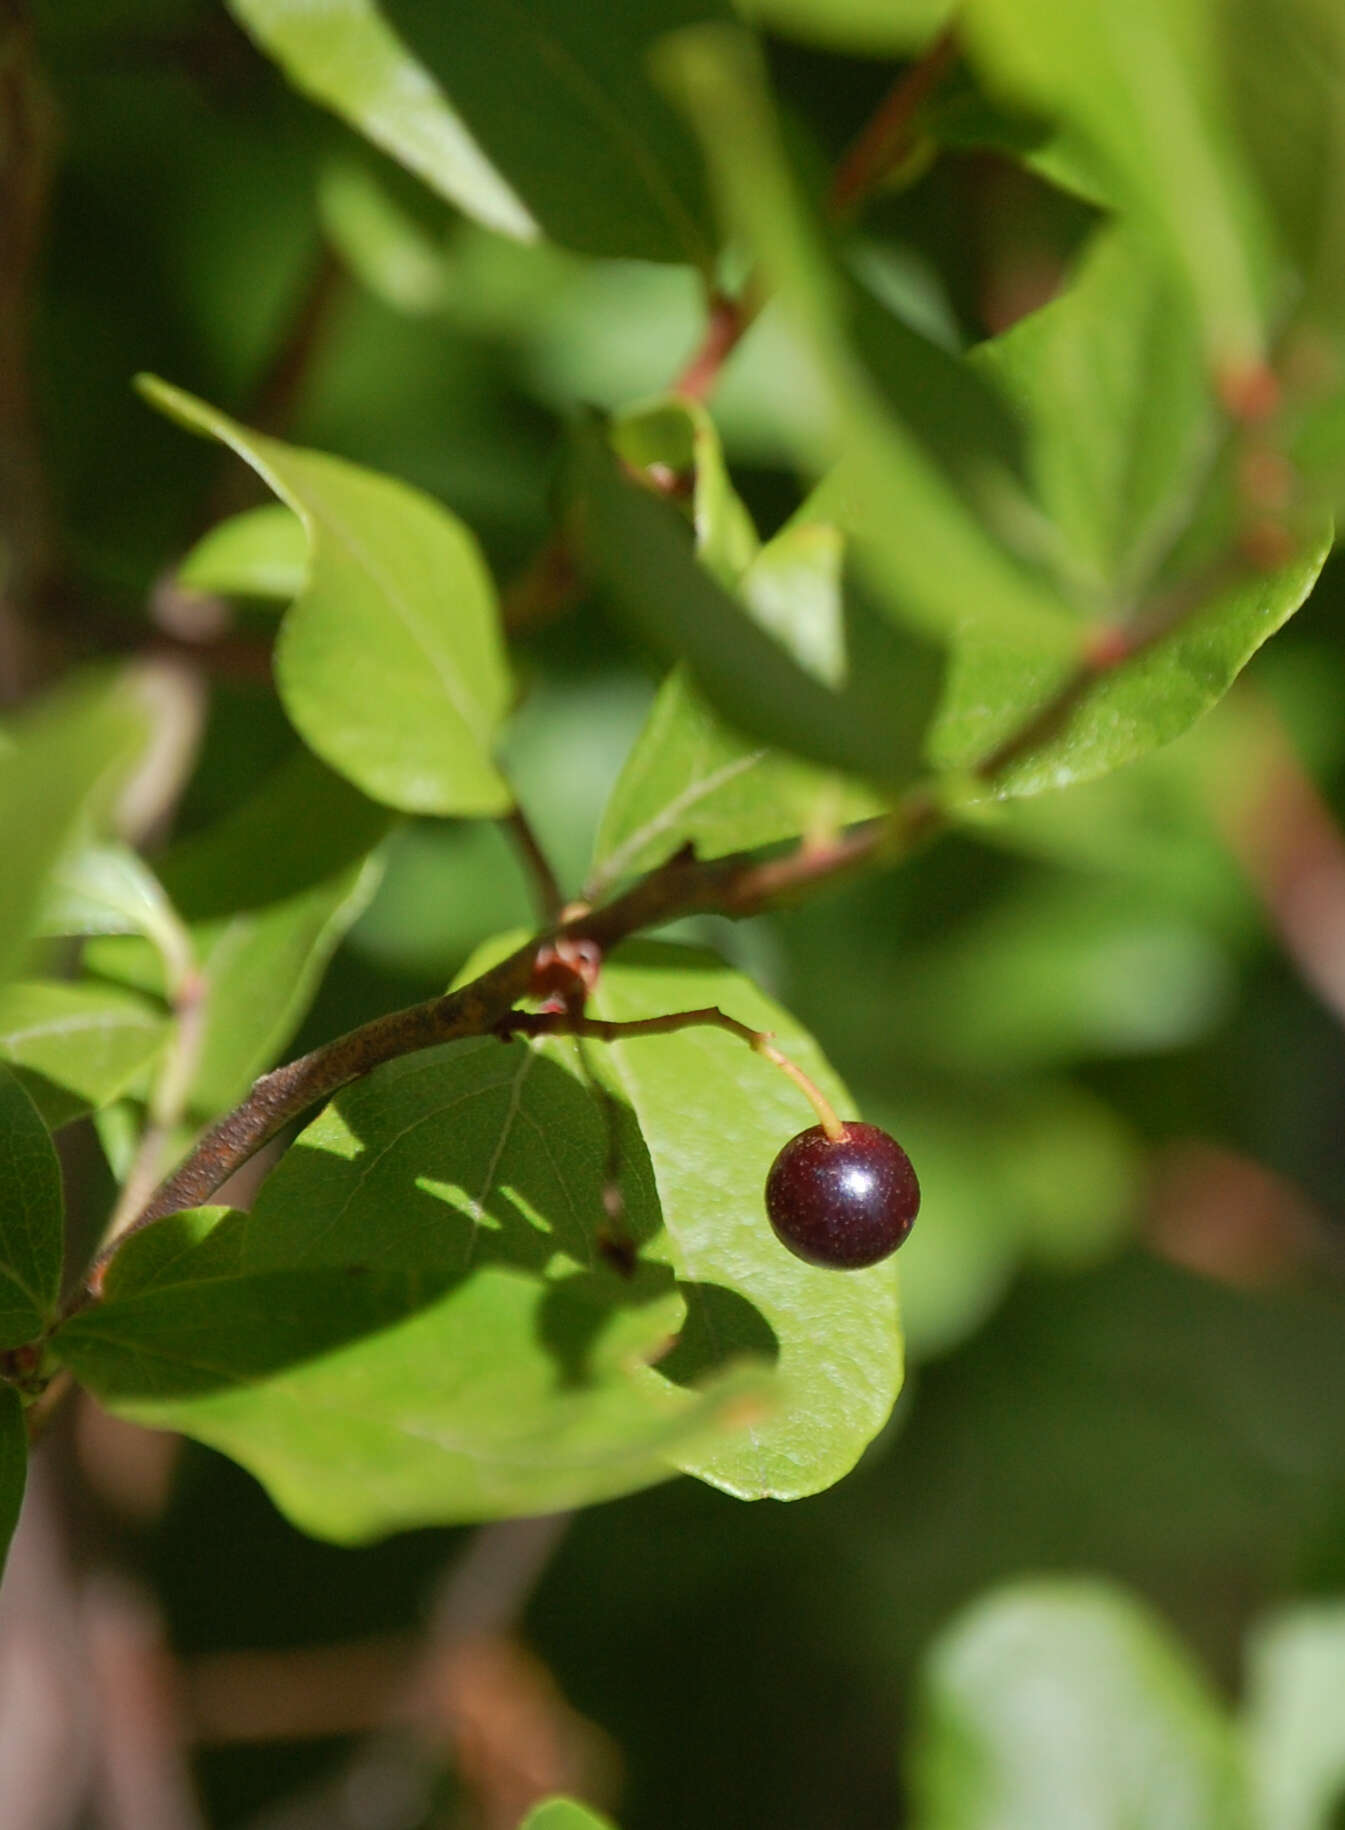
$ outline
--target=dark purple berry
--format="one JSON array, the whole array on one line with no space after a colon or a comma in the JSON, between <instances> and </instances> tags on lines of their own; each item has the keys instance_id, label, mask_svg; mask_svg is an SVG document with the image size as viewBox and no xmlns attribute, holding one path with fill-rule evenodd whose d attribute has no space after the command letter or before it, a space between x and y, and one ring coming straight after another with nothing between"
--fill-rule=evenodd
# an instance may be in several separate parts
<instances>
[{"instance_id":1,"label":"dark purple berry","mask_svg":"<svg viewBox=\"0 0 1345 1830\"><path fill-rule=\"evenodd\" d=\"M819 1124L798 1134L782 1147L768 1174L765 1191L767 1214L778 1239L794 1254L813 1265L837 1269L863 1268L879 1261L897 1249L909 1234L920 1205L919 1181L905 1152L888 1133L870 1124L848 1120L841 1139L833 1141Z\"/></svg>"}]
</instances>

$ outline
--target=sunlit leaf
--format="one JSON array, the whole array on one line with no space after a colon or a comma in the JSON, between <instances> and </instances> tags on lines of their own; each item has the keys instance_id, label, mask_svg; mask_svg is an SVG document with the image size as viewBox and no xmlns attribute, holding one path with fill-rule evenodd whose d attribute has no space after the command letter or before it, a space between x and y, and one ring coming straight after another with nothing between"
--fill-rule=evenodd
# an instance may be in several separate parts
<instances>
[{"instance_id":1,"label":"sunlit leaf","mask_svg":"<svg viewBox=\"0 0 1345 1830\"><path fill-rule=\"evenodd\" d=\"M120 774L128 767L145 735L143 714L128 691L84 688L50 699L7 728L0 748L0 982L15 968L25 941L37 930L49 877L68 848L86 814L103 808Z\"/></svg>"},{"instance_id":2,"label":"sunlit leaf","mask_svg":"<svg viewBox=\"0 0 1345 1830\"><path fill-rule=\"evenodd\" d=\"M719 1361L734 1352L768 1356L773 1365L773 1410L741 1436L679 1458L686 1470L743 1497L795 1498L828 1486L846 1472L889 1415L903 1376L893 1263L841 1274L805 1265L779 1245L765 1218L763 1192L767 1170L786 1140L816 1120L794 1085L736 1040L718 1029L695 1029L612 1044L594 1063L636 1116L648 1154L667 1237L660 1251L672 1263L687 1303L687 1321L675 1358L660 1362L659 1373ZM604 968L593 1003L596 1014L623 1021L716 1004L738 1020L775 1034L779 1046L814 1078L839 1109L849 1111L848 1097L811 1038L746 979L704 954L652 943L625 949Z\"/></svg>"},{"instance_id":3,"label":"sunlit leaf","mask_svg":"<svg viewBox=\"0 0 1345 1830\"><path fill-rule=\"evenodd\" d=\"M201 1037L192 1090L192 1109L201 1118L213 1117L241 1097L254 1077L272 1063L301 1020L335 946L372 896L381 866L375 850L388 828L390 816L302 750L258 791L217 823L171 849L159 860L161 879L188 928L205 987ZM110 939L90 944L85 955L92 969L143 990L163 990L159 963L138 942Z\"/></svg>"},{"instance_id":4,"label":"sunlit leaf","mask_svg":"<svg viewBox=\"0 0 1345 1830\"><path fill-rule=\"evenodd\" d=\"M20 980L0 989L0 1055L20 1076L48 1126L53 1128L90 1109L104 1106L141 1080L162 1049L168 1032L163 1011L118 989L94 984Z\"/></svg>"},{"instance_id":5,"label":"sunlit leaf","mask_svg":"<svg viewBox=\"0 0 1345 1830\"><path fill-rule=\"evenodd\" d=\"M887 803L861 784L736 737L695 692L680 668L669 675L608 803L598 837L590 888L599 888L625 875L651 868L690 841L707 858L808 833L824 839L845 824L881 813Z\"/></svg>"},{"instance_id":6,"label":"sunlit leaf","mask_svg":"<svg viewBox=\"0 0 1345 1830\"><path fill-rule=\"evenodd\" d=\"M301 595L307 585L309 570L309 540L299 516L282 503L272 503L238 513L209 530L193 547L176 570L177 586L199 592L271 600L289 601Z\"/></svg>"},{"instance_id":7,"label":"sunlit leaf","mask_svg":"<svg viewBox=\"0 0 1345 1830\"><path fill-rule=\"evenodd\" d=\"M53 874L39 924L41 935L84 936L115 934L140 934L151 941L159 952L170 987L178 983L192 966L191 941L155 874L138 855L122 844L83 845L64 859Z\"/></svg>"},{"instance_id":8,"label":"sunlit leaf","mask_svg":"<svg viewBox=\"0 0 1345 1830\"><path fill-rule=\"evenodd\" d=\"M805 833L824 839L846 823L881 813L885 803L862 784L746 738L709 705L681 667L667 678L608 801L596 841L590 891L661 861L689 841L707 858ZM692 501L697 553L708 570L737 593L757 622L808 672L838 692L844 689L849 668L843 571L844 541L833 527L800 524L786 528L762 550L724 470L717 439L706 417L678 405L659 409L614 429L614 442L628 463L661 463L667 473L694 477Z\"/></svg>"},{"instance_id":9,"label":"sunlit leaf","mask_svg":"<svg viewBox=\"0 0 1345 1830\"><path fill-rule=\"evenodd\" d=\"M218 439L244 458L302 521L310 544L306 590L287 612L276 646L275 677L288 713L313 750L374 798L404 810L431 813L500 813L509 805L508 789L491 761L492 745L510 693L491 582L470 532L443 507L408 486L319 453L301 451L254 433L169 385L142 377L141 390L160 409L195 432Z\"/></svg>"},{"instance_id":10,"label":"sunlit leaf","mask_svg":"<svg viewBox=\"0 0 1345 1830\"><path fill-rule=\"evenodd\" d=\"M835 689L816 678L750 609L729 594L695 558L690 535L676 509L624 475L594 427L577 434L574 486L582 514L586 555L626 615L667 653L685 660L700 690L716 709L749 736L820 763L885 784L900 785L911 778L932 702L939 663L924 644L895 629L857 590L847 594L845 610L846 673Z\"/></svg>"},{"instance_id":11,"label":"sunlit leaf","mask_svg":"<svg viewBox=\"0 0 1345 1830\"><path fill-rule=\"evenodd\" d=\"M1303 542L1296 556L1273 572L1246 571L1224 583L1212 583L1207 599L1174 620L1172 630L1140 648L1133 657L1104 672L1075 697L1057 724L995 775L999 793L1028 794L1088 781L1137 758L1180 735L1222 697L1254 654L1300 607L1313 588L1333 545L1332 527L1319 525ZM954 655L947 690L930 742L929 755L936 767L958 769L981 762L1023 725L1030 712L1059 689L1067 675L1058 668L1027 665L1019 652L1006 644L986 644Z\"/></svg>"},{"instance_id":12,"label":"sunlit leaf","mask_svg":"<svg viewBox=\"0 0 1345 1830\"><path fill-rule=\"evenodd\" d=\"M505 180L488 159L429 74L391 30L374 0L308 0L298 8L289 0L230 0L230 10L298 87L333 110L456 205L488 227L525 239L537 233L533 219Z\"/></svg>"}]
</instances>

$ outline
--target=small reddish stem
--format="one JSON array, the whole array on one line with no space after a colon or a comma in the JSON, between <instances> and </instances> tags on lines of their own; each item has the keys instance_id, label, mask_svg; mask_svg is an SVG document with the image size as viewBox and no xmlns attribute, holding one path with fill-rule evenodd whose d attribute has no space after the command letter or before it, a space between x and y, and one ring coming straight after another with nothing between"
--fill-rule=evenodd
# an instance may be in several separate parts
<instances>
[{"instance_id":1,"label":"small reddish stem","mask_svg":"<svg viewBox=\"0 0 1345 1830\"><path fill-rule=\"evenodd\" d=\"M516 803L500 822L512 841L528 876L540 919L547 924L559 922L566 900L550 861L531 822L522 807Z\"/></svg>"},{"instance_id":2,"label":"small reddish stem","mask_svg":"<svg viewBox=\"0 0 1345 1830\"><path fill-rule=\"evenodd\" d=\"M911 151L916 139L916 122L921 108L954 65L961 54L954 29L950 25L934 39L920 59L909 67L891 88L838 167L829 196L830 213L837 219L851 214L893 168Z\"/></svg>"},{"instance_id":3,"label":"small reddish stem","mask_svg":"<svg viewBox=\"0 0 1345 1830\"><path fill-rule=\"evenodd\" d=\"M736 299L718 293L711 298L704 335L701 343L672 387L671 393L690 401L703 402L714 391L724 365L743 336L759 314L763 300L750 280Z\"/></svg>"}]
</instances>

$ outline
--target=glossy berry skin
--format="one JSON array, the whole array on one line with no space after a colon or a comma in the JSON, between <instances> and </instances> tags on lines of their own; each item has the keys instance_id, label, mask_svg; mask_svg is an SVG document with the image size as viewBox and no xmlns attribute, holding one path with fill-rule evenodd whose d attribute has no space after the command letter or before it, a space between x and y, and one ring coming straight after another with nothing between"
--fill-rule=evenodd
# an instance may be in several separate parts
<instances>
[{"instance_id":1,"label":"glossy berry skin","mask_svg":"<svg viewBox=\"0 0 1345 1830\"><path fill-rule=\"evenodd\" d=\"M820 1125L799 1133L782 1148L768 1173L765 1192L768 1218L778 1238L793 1254L818 1267L855 1270L875 1264L895 1251L909 1234L920 1204L920 1188L909 1158L899 1144L881 1128L857 1121L847 1121L843 1139L832 1141Z\"/></svg>"}]
</instances>

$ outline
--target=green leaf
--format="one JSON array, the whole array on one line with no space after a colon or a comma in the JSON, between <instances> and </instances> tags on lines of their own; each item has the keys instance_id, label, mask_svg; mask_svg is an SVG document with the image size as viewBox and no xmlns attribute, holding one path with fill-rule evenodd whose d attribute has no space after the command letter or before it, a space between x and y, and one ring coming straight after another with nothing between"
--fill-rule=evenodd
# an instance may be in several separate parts
<instances>
[{"instance_id":1,"label":"green leaf","mask_svg":"<svg viewBox=\"0 0 1345 1830\"><path fill-rule=\"evenodd\" d=\"M47 881L85 817L99 812L145 737L145 716L125 689L83 687L56 695L7 728L8 744L0 739L0 877L0 983L13 971L25 943L38 927Z\"/></svg>"},{"instance_id":2,"label":"green leaf","mask_svg":"<svg viewBox=\"0 0 1345 1830\"><path fill-rule=\"evenodd\" d=\"M846 823L883 812L886 803L854 779L815 768L744 738L712 710L680 667L667 678L612 793L597 837L589 893L596 893L625 874L653 867L689 841L706 857L808 833L825 837ZM696 546L704 564L729 589L736 585L758 624L777 638L798 664L833 689L844 689L847 667L842 538L833 528L804 524L788 527L759 552L751 525L728 484L712 425L671 404L616 428L614 441L629 464L663 463L676 475L692 465ZM654 439L667 420L685 435Z\"/></svg>"},{"instance_id":3,"label":"green leaf","mask_svg":"<svg viewBox=\"0 0 1345 1830\"><path fill-rule=\"evenodd\" d=\"M866 571L893 616L946 642L997 633L1047 658L1069 656L1078 643L1077 621L1051 583L1014 553L996 530L1020 539L1027 513L1004 457L1011 456L1011 430L990 389L965 366L879 310L845 282L804 209L786 160L758 58L744 35L720 27L683 32L659 51L659 70L696 126L729 222L745 236L795 338L795 386L819 397L830 425L830 452L844 457L806 512L861 538ZM877 358L877 371L861 362L847 335L852 326L866 357ZM966 450L949 428L976 429L977 444ZM814 472L820 458L815 444L797 455Z\"/></svg>"},{"instance_id":4,"label":"green leaf","mask_svg":"<svg viewBox=\"0 0 1345 1830\"><path fill-rule=\"evenodd\" d=\"M115 1264L108 1299L61 1328L53 1347L109 1408L148 1423L182 1429L240 1459L304 1529L350 1542L414 1524L552 1510L625 1492L663 1478L687 1443L742 1427L741 1406L757 1385L730 1367L703 1394L681 1388L648 1368L680 1324L684 1306L667 1268L649 1261L628 1281L605 1266L595 1248L608 1146L598 1106L577 1076L572 1044L520 1045L482 1039L403 1057L343 1092L298 1141L262 1188L252 1213L227 1215L207 1231L200 1216L175 1216L129 1241L130 1265ZM627 1217L637 1237L649 1237L659 1223L650 1177L633 1135L624 1177Z\"/></svg>"},{"instance_id":5,"label":"green leaf","mask_svg":"<svg viewBox=\"0 0 1345 1830\"><path fill-rule=\"evenodd\" d=\"M0 1056L19 1072L45 1123L53 1129L88 1110L104 1106L141 1080L163 1047L168 1027L163 1013L138 998L106 986L84 983L16 981L0 990Z\"/></svg>"},{"instance_id":6,"label":"green leaf","mask_svg":"<svg viewBox=\"0 0 1345 1830\"><path fill-rule=\"evenodd\" d=\"M490 228L526 240L536 235L536 226L525 207L473 139L430 76L390 29L374 0L308 0L299 8L289 0L229 0L230 10L266 52L278 62L294 85L331 109L470 216Z\"/></svg>"},{"instance_id":7,"label":"green leaf","mask_svg":"<svg viewBox=\"0 0 1345 1830\"><path fill-rule=\"evenodd\" d=\"M299 597L307 586L309 571L309 540L300 518L282 503L272 503L238 513L209 530L192 548L177 569L177 586L202 593L285 601Z\"/></svg>"},{"instance_id":8,"label":"green leaf","mask_svg":"<svg viewBox=\"0 0 1345 1830\"><path fill-rule=\"evenodd\" d=\"M845 680L834 690L818 679L696 560L688 532L675 508L623 474L595 427L578 429L573 483L583 521L586 554L624 613L657 645L686 661L706 699L745 733L781 749L893 787L909 781L932 702L938 664L924 645L896 630L854 589L845 596Z\"/></svg>"},{"instance_id":9,"label":"green leaf","mask_svg":"<svg viewBox=\"0 0 1345 1830\"><path fill-rule=\"evenodd\" d=\"M1198 361L1198 330L1185 296L1132 228L1110 228L1094 240L1075 283L1060 298L977 352L977 363L997 375L1029 425L1029 462L1041 505L1050 519L1056 566L1072 594L1123 628L1170 592L1199 594L1204 600L1174 618L1171 630L1108 670L1076 697L1067 717L997 777L997 792L1026 795L1099 777L1177 736L1222 696L1253 653L1305 600L1331 548L1330 526L1311 528L1296 558L1273 573L1236 576L1205 586L1175 565L1172 550L1202 516L1219 515L1226 479L1216 463L1223 421ZM993 637L957 649L928 754L937 769L969 767L1026 724L1035 708L1069 677L1069 667L1023 654L1015 643Z\"/></svg>"},{"instance_id":10,"label":"green leaf","mask_svg":"<svg viewBox=\"0 0 1345 1830\"><path fill-rule=\"evenodd\" d=\"M0 1390L0 1576L2 1576L9 1548L20 1515L26 1479L28 1445L22 1398L13 1386L2 1386Z\"/></svg>"},{"instance_id":11,"label":"green leaf","mask_svg":"<svg viewBox=\"0 0 1345 1830\"><path fill-rule=\"evenodd\" d=\"M612 423L612 446L626 464L641 470L656 470L673 479L689 478L691 489L689 504L697 554L712 574L728 589L733 589L758 553L760 543L748 511L732 487L717 430L705 407L673 396L622 413Z\"/></svg>"},{"instance_id":12,"label":"green leaf","mask_svg":"<svg viewBox=\"0 0 1345 1830\"><path fill-rule=\"evenodd\" d=\"M387 814L301 752L248 801L215 826L177 848L161 861L165 884L190 925L207 988L203 1037L193 1089L193 1109L204 1117L213 1116L240 1098L257 1074L272 1065L304 1015L336 945L367 904L377 884L382 862L374 853L389 825Z\"/></svg>"},{"instance_id":13,"label":"green leaf","mask_svg":"<svg viewBox=\"0 0 1345 1830\"><path fill-rule=\"evenodd\" d=\"M241 455L303 522L310 544L307 589L286 614L275 650L276 679L286 710L310 747L373 798L412 812L498 814L510 806L509 790L491 761L491 748L510 694L491 581L470 532L444 508L414 489L324 454L300 451L250 431L160 380L142 376L140 389L155 406L193 431L218 439Z\"/></svg>"},{"instance_id":14,"label":"green leaf","mask_svg":"<svg viewBox=\"0 0 1345 1830\"><path fill-rule=\"evenodd\" d=\"M594 1058L596 1069L636 1116L648 1153L667 1237L659 1252L672 1264L687 1302L687 1320L675 1363L688 1369L735 1352L772 1354L773 1410L741 1436L679 1457L679 1466L741 1497L793 1498L817 1491L842 1478L887 1419L901 1384L902 1365L893 1264L841 1275L807 1266L778 1244L764 1216L763 1191L767 1171L783 1143L815 1120L795 1087L736 1039L717 1029L698 1028L614 1044ZM605 965L592 1002L596 1015L621 1021L714 1004L754 1028L768 1030L843 1113L851 1102L811 1038L746 979L705 954L652 942L627 948Z\"/></svg>"},{"instance_id":15,"label":"green leaf","mask_svg":"<svg viewBox=\"0 0 1345 1830\"><path fill-rule=\"evenodd\" d=\"M215 1116L241 1099L257 1075L275 1063L306 1013L329 961L345 932L364 910L377 884L381 863L369 859L282 902L243 911L217 923L205 923L195 929L209 989L202 1046L192 1089L192 1110L203 1119Z\"/></svg>"},{"instance_id":16,"label":"green leaf","mask_svg":"<svg viewBox=\"0 0 1345 1830\"><path fill-rule=\"evenodd\" d=\"M1030 466L1039 501L1052 522L1056 564L1079 595L1101 613L1124 614L1153 579L1208 483L1222 420L1199 361L1199 329L1189 302L1167 268L1132 228L1110 226L1095 237L1072 284L1061 296L976 352L973 361L996 377L1029 426Z\"/></svg>"},{"instance_id":17,"label":"green leaf","mask_svg":"<svg viewBox=\"0 0 1345 1830\"><path fill-rule=\"evenodd\" d=\"M647 74L649 50L662 35L684 25L731 17L724 0L629 0L619 8L594 8L583 0L502 0L489 7L422 7L411 0L385 0L385 11L440 83L468 127L550 237L586 253L654 260L688 261L709 270L716 246L694 144Z\"/></svg>"},{"instance_id":18,"label":"green leaf","mask_svg":"<svg viewBox=\"0 0 1345 1830\"><path fill-rule=\"evenodd\" d=\"M917 1830L1043 1830L1044 1825L1087 1825L1096 1830L1236 1830L1247 1822L1231 1729L1204 1680L1144 1609L1121 1593L1099 1584L1063 1581L1018 1584L975 1605L940 1637L929 1657L923 1681L923 1721L912 1751L910 1776Z\"/></svg>"},{"instance_id":19,"label":"green leaf","mask_svg":"<svg viewBox=\"0 0 1345 1830\"><path fill-rule=\"evenodd\" d=\"M84 845L66 858L54 873L39 924L39 933L45 936L85 936L138 933L152 942L160 955L169 987L177 986L193 964L191 941L155 875L138 855L122 844Z\"/></svg>"},{"instance_id":20,"label":"green leaf","mask_svg":"<svg viewBox=\"0 0 1345 1830\"><path fill-rule=\"evenodd\" d=\"M834 834L844 824L882 813L888 804L861 784L737 737L706 705L679 667L668 678L614 788L598 833L588 890L595 894L624 876L652 869L689 841L706 858L810 833L822 837Z\"/></svg>"},{"instance_id":21,"label":"green leaf","mask_svg":"<svg viewBox=\"0 0 1345 1830\"><path fill-rule=\"evenodd\" d=\"M892 611L951 642L954 661L927 757L937 770L962 770L984 761L1076 675L1081 631L1057 597L971 520L931 423L949 416L915 411L890 387L904 421L878 408L844 339L843 291L799 211L755 65L729 34L704 31L680 37L664 58L697 122L732 216L743 224L792 317L845 445L843 460L800 512L858 535L855 549ZM1076 595L1084 582L1115 597L1156 566L1194 515L1189 486L1210 458L1211 426L1189 363L1189 336L1162 283L1135 255L1130 266L1118 242L1100 252L1078 300L1068 297L1043 327L1025 326L1003 365L1034 411L1049 394L1032 453L1048 506L1061 515L1060 554ZM1256 649L1301 604L1327 553L1330 535L1318 526L1305 537L1300 555L1275 573L1222 583L1204 604L1077 695L1057 724L997 775L996 792L1026 793L1099 776L1178 734L1221 695ZM981 403L948 390L949 414L984 427L970 447L976 461L994 454L994 422ZM1028 532L1021 502L1001 525ZM861 315L856 323L866 352L877 346ZM991 503L1008 488L1009 471L1002 465ZM1076 377L1071 394L1060 392L1062 365ZM1098 438L1092 415L1102 409L1109 421Z\"/></svg>"},{"instance_id":22,"label":"green leaf","mask_svg":"<svg viewBox=\"0 0 1345 1830\"><path fill-rule=\"evenodd\" d=\"M56 1312L61 1282L63 1202L60 1166L51 1139L30 1097L10 1071L0 1065L0 1348L17 1347L38 1337ZM9 1489L0 1467L0 1509Z\"/></svg>"},{"instance_id":23,"label":"green leaf","mask_svg":"<svg viewBox=\"0 0 1345 1830\"><path fill-rule=\"evenodd\" d=\"M258 792L215 825L181 843L159 860L162 881L187 926L205 984L202 1040L192 1092L192 1112L206 1119L233 1105L260 1071L271 1065L303 1017L334 948L372 896L382 864L375 851L388 828L390 815L300 749ZM156 961L135 941L110 939L89 944L85 959L93 970L146 991L163 989Z\"/></svg>"},{"instance_id":24,"label":"green leaf","mask_svg":"<svg viewBox=\"0 0 1345 1830\"><path fill-rule=\"evenodd\" d=\"M519 1825L519 1830L615 1830L612 1820L573 1799L557 1796L542 1801L533 1807Z\"/></svg>"},{"instance_id":25,"label":"green leaf","mask_svg":"<svg viewBox=\"0 0 1345 1830\"><path fill-rule=\"evenodd\" d=\"M1305 536L1298 555L1274 572L1253 572L1213 590L1207 601L1180 619L1172 629L1121 664L1100 674L1076 699L1056 730L995 775L997 794L1029 794L1088 781L1137 758L1180 735L1223 696L1253 655L1306 601L1332 549L1333 529L1320 525ZM1022 726L1027 715L1061 686L1067 676L1058 669L1029 665L1010 645L988 644L956 654L928 753L936 769L971 767Z\"/></svg>"},{"instance_id":26,"label":"green leaf","mask_svg":"<svg viewBox=\"0 0 1345 1830\"><path fill-rule=\"evenodd\" d=\"M1340 1704L1345 1694L1345 1606L1336 1601L1304 1605L1276 1614L1255 1630L1249 1648L1244 1728L1256 1830L1330 1830L1345 1792L1345 1721Z\"/></svg>"},{"instance_id":27,"label":"green leaf","mask_svg":"<svg viewBox=\"0 0 1345 1830\"><path fill-rule=\"evenodd\" d=\"M1207 356L1213 371L1235 381L1260 365L1265 357L1271 243L1260 200L1244 166L1221 77L1225 64L1224 11L1211 0L1079 0L1064 17L1051 0L971 0L960 26L989 84L1076 129L1092 143L1122 207L1163 252L1167 265L1187 288L1200 322Z\"/></svg>"}]
</instances>

